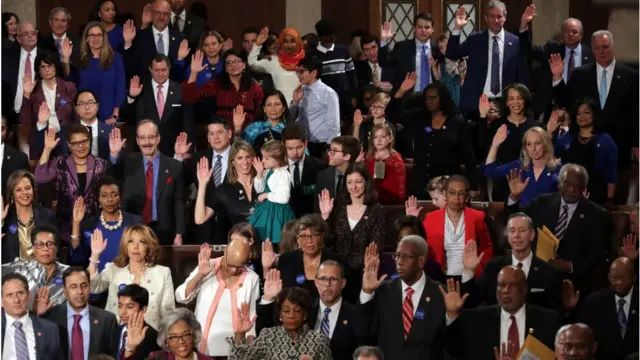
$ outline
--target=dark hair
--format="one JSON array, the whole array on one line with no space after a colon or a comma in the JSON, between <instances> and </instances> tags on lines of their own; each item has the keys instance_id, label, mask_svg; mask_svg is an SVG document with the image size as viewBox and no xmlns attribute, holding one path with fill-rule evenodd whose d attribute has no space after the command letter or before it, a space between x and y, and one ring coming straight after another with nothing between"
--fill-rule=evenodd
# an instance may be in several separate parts
<instances>
[{"instance_id":1,"label":"dark hair","mask_svg":"<svg viewBox=\"0 0 640 360\"><path fill-rule=\"evenodd\" d=\"M89 272L86 267L76 266L71 266L63 271L62 277L63 281L63 285L66 286L66 278L73 274L74 273L78 272L82 273L86 276L88 281L90 281L90 276Z\"/></svg>"},{"instance_id":2,"label":"dark hair","mask_svg":"<svg viewBox=\"0 0 640 360\"><path fill-rule=\"evenodd\" d=\"M423 106L426 111L427 91L433 89L437 90L440 105L440 109L444 115L448 118L454 116L457 112L457 108L454 100L450 92L445 84L441 82L434 82L427 86L424 90L422 94L423 100Z\"/></svg>"},{"instance_id":3,"label":"dark hair","mask_svg":"<svg viewBox=\"0 0 640 360\"><path fill-rule=\"evenodd\" d=\"M352 40L357 37L362 37L366 35L367 33L366 31L358 29L355 29L350 35L350 41L354 41Z\"/></svg>"},{"instance_id":4,"label":"dark hair","mask_svg":"<svg viewBox=\"0 0 640 360\"><path fill-rule=\"evenodd\" d=\"M361 36L360 43L361 48L364 48L364 45L367 44L374 42L379 46L380 46L380 42L378 37L377 36L372 34L366 33Z\"/></svg>"},{"instance_id":5,"label":"dark hair","mask_svg":"<svg viewBox=\"0 0 640 360\"><path fill-rule=\"evenodd\" d=\"M231 82L229 75L226 69L226 59L231 56L239 57L246 66L247 62L247 56L246 52L240 50L236 50L232 48L224 52L222 59L225 64L225 68L218 79L219 79L221 88L227 90L236 90ZM248 91L255 82L251 76L250 77L249 71L244 71L241 76L240 81L240 85L239 92Z\"/></svg>"},{"instance_id":6,"label":"dark hair","mask_svg":"<svg viewBox=\"0 0 640 360\"><path fill-rule=\"evenodd\" d=\"M160 62L164 62L166 63L168 68L171 69L171 61L168 56L165 55L161 53L158 53L155 55L154 56L149 64L149 68L151 68L154 62L158 63Z\"/></svg>"},{"instance_id":7,"label":"dark hair","mask_svg":"<svg viewBox=\"0 0 640 360\"><path fill-rule=\"evenodd\" d=\"M269 48L276 43L278 43L279 39L278 38L278 34L275 33L270 30L267 38L263 44L260 50L259 57L259 59L262 59L267 56L272 55L277 55L270 53L270 52Z\"/></svg>"},{"instance_id":8,"label":"dark hair","mask_svg":"<svg viewBox=\"0 0 640 360\"><path fill-rule=\"evenodd\" d=\"M266 105L267 99L272 96L278 96L283 106L283 112L281 120L286 123L291 119L289 119L290 115L289 110L286 98L280 90L274 89L266 92L264 94L261 108L257 111L258 116L257 117L258 119L262 118L266 118L266 113L264 112L264 108Z\"/></svg>"},{"instance_id":9,"label":"dark hair","mask_svg":"<svg viewBox=\"0 0 640 360\"><path fill-rule=\"evenodd\" d=\"M569 127L571 133L576 135L579 134L579 126L577 122L577 115L579 108L583 105L587 105L590 109L592 113L592 122L593 128L592 133L595 134L602 132L602 112L600 107L595 100L589 97L584 98L576 102L574 107L571 111L570 116L571 121Z\"/></svg>"},{"instance_id":10,"label":"dark hair","mask_svg":"<svg viewBox=\"0 0 640 360\"><path fill-rule=\"evenodd\" d=\"M115 11L114 22L115 23L118 17L119 11L115 0L99 0L94 7L92 11L89 16L89 21L101 21L101 17L99 15L100 9L103 4L107 2L112 2Z\"/></svg>"},{"instance_id":11,"label":"dark hair","mask_svg":"<svg viewBox=\"0 0 640 360\"><path fill-rule=\"evenodd\" d=\"M463 183L467 191L471 190L470 189L470 184L468 180L465 176L456 174L451 176L445 181L444 188L445 193L448 189L451 183L456 182L458 182Z\"/></svg>"},{"instance_id":12,"label":"dark hair","mask_svg":"<svg viewBox=\"0 0 640 360\"><path fill-rule=\"evenodd\" d=\"M423 12L419 12L421 13L416 14L413 20L414 27L418 20L422 20L431 22L432 27L434 24L434 22L433 17L431 13Z\"/></svg>"},{"instance_id":13,"label":"dark hair","mask_svg":"<svg viewBox=\"0 0 640 360\"><path fill-rule=\"evenodd\" d=\"M230 130L230 125L228 121L221 117L215 114L213 114L209 120L207 124L207 127L211 125L223 125L226 131Z\"/></svg>"},{"instance_id":14,"label":"dark hair","mask_svg":"<svg viewBox=\"0 0 640 360\"><path fill-rule=\"evenodd\" d=\"M529 118L533 117L533 112L532 108L533 104L533 98L531 93L527 86L520 83L514 83L505 87L502 94L503 94L502 98L501 111L500 116L505 117L510 113L507 105L508 97L508 93L510 89L517 91L524 101L524 110L523 112L526 117Z\"/></svg>"},{"instance_id":15,"label":"dark hair","mask_svg":"<svg viewBox=\"0 0 640 360\"><path fill-rule=\"evenodd\" d=\"M282 130L282 137L284 143L288 140L298 140L307 141L307 134L304 128L297 122L291 122L293 123L288 123L286 127Z\"/></svg>"},{"instance_id":16,"label":"dark hair","mask_svg":"<svg viewBox=\"0 0 640 360\"><path fill-rule=\"evenodd\" d=\"M314 231L324 235L327 231L327 227L326 223L319 214L306 214L299 219L298 226L296 233L300 233L301 231L308 230Z\"/></svg>"},{"instance_id":17,"label":"dark hair","mask_svg":"<svg viewBox=\"0 0 640 360\"><path fill-rule=\"evenodd\" d=\"M331 143L335 143L341 145L342 149L343 155L350 155L349 163L353 164L356 160L361 151L361 145L359 141L354 137L350 135L342 135L332 139Z\"/></svg>"},{"instance_id":18,"label":"dark hair","mask_svg":"<svg viewBox=\"0 0 640 360\"><path fill-rule=\"evenodd\" d=\"M426 239L426 231L422 222L418 217L406 215L403 215L395 220L393 227L396 241L400 241L397 238L401 230L405 228L411 228L413 234L421 237Z\"/></svg>"},{"instance_id":19,"label":"dark hair","mask_svg":"<svg viewBox=\"0 0 640 360\"><path fill-rule=\"evenodd\" d=\"M255 27L248 27L244 29L242 33L242 37L244 40L244 35L249 34L258 34L261 32Z\"/></svg>"},{"instance_id":20,"label":"dark hair","mask_svg":"<svg viewBox=\"0 0 640 360\"><path fill-rule=\"evenodd\" d=\"M115 186L117 187L119 192L121 193L122 187L122 183L117 179L111 176L107 175L106 175L99 178L95 185L95 190L96 198L99 199L100 195L101 188L105 186Z\"/></svg>"},{"instance_id":21,"label":"dark hair","mask_svg":"<svg viewBox=\"0 0 640 360\"><path fill-rule=\"evenodd\" d=\"M334 267L338 268L340 277L341 279L345 279L345 271L344 267L339 261L333 260L325 260L320 263L320 264L317 269L316 274L318 274L321 266L330 267Z\"/></svg>"},{"instance_id":22,"label":"dark hair","mask_svg":"<svg viewBox=\"0 0 640 360\"><path fill-rule=\"evenodd\" d=\"M78 134L84 135L88 138L91 139L91 134L90 136L89 131L86 126L76 123L77 124L72 124L68 127L67 132L67 141L71 141L72 136Z\"/></svg>"},{"instance_id":23,"label":"dark hair","mask_svg":"<svg viewBox=\"0 0 640 360\"><path fill-rule=\"evenodd\" d=\"M87 89L82 89L84 90L79 90L76 94L74 98L74 103L77 107L78 100L80 95L84 93L90 93L93 97L97 104L98 103L100 102L97 95L93 90Z\"/></svg>"},{"instance_id":24,"label":"dark hair","mask_svg":"<svg viewBox=\"0 0 640 360\"><path fill-rule=\"evenodd\" d=\"M364 205L369 206L374 205L378 203L377 197L377 193L375 184L369 172L362 164L356 163L351 163L345 172L344 177L345 184L346 184L348 176L355 173L359 174L363 178L365 182ZM352 204L350 195L347 191L343 192L344 200L346 205Z\"/></svg>"},{"instance_id":25,"label":"dark hair","mask_svg":"<svg viewBox=\"0 0 640 360\"><path fill-rule=\"evenodd\" d=\"M374 357L378 360L384 360L384 355L380 348L379 348L375 346L363 346L365 345L358 347L355 351L353 355L353 360L358 360L360 356L367 357Z\"/></svg>"},{"instance_id":26,"label":"dark hair","mask_svg":"<svg viewBox=\"0 0 640 360\"><path fill-rule=\"evenodd\" d=\"M51 234L53 238L57 245L58 241L58 233L56 228L53 224L43 224L37 225L31 233L30 237L32 245L36 240L37 236L37 235L41 233L51 233Z\"/></svg>"},{"instance_id":27,"label":"dark hair","mask_svg":"<svg viewBox=\"0 0 640 360\"><path fill-rule=\"evenodd\" d=\"M117 294L118 298L123 297L130 297L132 301L138 304L141 309L148 306L149 300L149 292L144 288L137 284L130 284L119 290Z\"/></svg>"},{"instance_id":28,"label":"dark hair","mask_svg":"<svg viewBox=\"0 0 640 360\"><path fill-rule=\"evenodd\" d=\"M305 56L304 58L299 61L297 65L309 71L309 72L316 71L317 73L316 79L319 79L322 75L323 66L322 61L318 58L314 56Z\"/></svg>"},{"instance_id":29,"label":"dark hair","mask_svg":"<svg viewBox=\"0 0 640 360\"><path fill-rule=\"evenodd\" d=\"M298 305L304 313L304 315L310 314L312 307L312 300L308 290L303 288L291 287L284 287L278 296L276 304L276 310L274 313L275 319L277 324L281 324L279 317L283 303L286 299L294 305Z\"/></svg>"},{"instance_id":30,"label":"dark hair","mask_svg":"<svg viewBox=\"0 0 640 360\"><path fill-rule=\"evenodd\" d=\"M11 280L17 280L21 282L28 293L29 289L28 281L25 276L16 272L12 272L2 276L1 285L3 288L5 283Z\"/></svg>"},{"instance_id":31,"label":"dark hair","mask_svg":"<svg viewBox=\"0 0 640 360\"><path fill-rule=\"evenodd\" d=\"M336 31L334 26L329 20L325 19L320 19L315 25L315 29L318 36L319 37L330 36L334 36Z\"/></svg>"},{"instance_id":32,"label":"dark hair","mask_svg":"<svg viewBox=\"0 0 640 360\"><path fill-rule=\"evenodd\" d=\"M11 173L8 178L5 185L6 189L7 202L11 202L13 199L13 195L15 188L22 179L25 178L29 181L32 188L33 194L33 199L32 203L37 203L37 196L38 192L35 177L32 173L27 170L19 169L21 170L16 170Z\"/></svg>"},{"instance_id":33,"label":"dark hair","mask_svg":"<svg viewBox=\"0 0 640 360\"><path fill-rule=\"evenodd\" d=\"M301 37L302 42L303 41L307 41L308 48L309 47L316 47L319 42L319 39L317 34L313 33L308 33Z\"/></svg>"},{"instance_id":34,"label":"dark hair","mask_svg":"<svg viewBox=\"0 0 640 360\"><path fill-rule=\"evenodd\" d=\"M61 76L57 72L60 66L59 56L57 53L47 52L41 52L36 56L34 64L34 68L36 72L36 77L38 80L42 80L39 69L43 62L45 64L54 66L56 70L56 76Z\"/></svg>"},{"instance_id":35,"label":"dark hair","mask_svg":"<svg viewBox=\"0 0 640 360\"><path fill-rule=\"evenodd\" d=\"M3 12L2 15L2 25L3 29L2 34L2 38L8 38L8 29L7 22L11 20L11 18L15 17L17 21L18 25L20 22L19 18L16 13L10 12Z\"/></svg>"}]
</instances>

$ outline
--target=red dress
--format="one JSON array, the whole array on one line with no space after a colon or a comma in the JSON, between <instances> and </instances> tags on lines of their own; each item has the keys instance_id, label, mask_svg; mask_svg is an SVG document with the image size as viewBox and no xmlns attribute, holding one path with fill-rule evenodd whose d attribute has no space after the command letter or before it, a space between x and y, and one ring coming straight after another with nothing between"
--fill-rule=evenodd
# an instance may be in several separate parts
<instances>
[{"instance_id":1,"label":"red dress","mask_svg":"<svg viewBox=\"0 0 640 360\"><path fill-rule=\"evenodd\" d=\"M385 165L385 170L384 179L375 179L374 181L378 194L378 199L380 203L384 204L404 202L406 198L406 176L405 165L401 156L398 152L394 152L384 161ZM369 172L373 177L376 158L372 155L367 157L366 164Z\"/></svg>"}]
</instances>

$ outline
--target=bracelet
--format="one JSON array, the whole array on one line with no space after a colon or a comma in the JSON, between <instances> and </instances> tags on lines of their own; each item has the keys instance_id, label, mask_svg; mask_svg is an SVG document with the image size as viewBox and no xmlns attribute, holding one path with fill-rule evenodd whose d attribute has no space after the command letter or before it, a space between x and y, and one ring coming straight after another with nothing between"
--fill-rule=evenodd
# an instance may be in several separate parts
<instances>
[{"instance_id":1,"label":"bracelet","mask_svg":"<svg viewBox=\"0 0 640 360\"><path fill-rule=\"evenodd\" d=\"M75 240L79 238L79 235L72 235L70 236L72 240Z\"/></svg>"},{"instance_id":2,"label":"bracelet","mask_svg":"<svg viewBox=\"0 0 640 360\"><path fill-rule=\"evenodd\" d=\"M125 350L131 353L135 353L135 349L130 349L126 344L125 346Z\"/></svg>"},{"instance_id":3,"label":"bracelet","mask_svg":"<svg viewBox=\"0 0 640 360\"><path fill-rule=\"evenodd\" d=\"M98 259L97 261L90 258L89 261L89 263L95 265L97 268L98 266L100 263L100 262Z\"/></svg>"}]
</instances>

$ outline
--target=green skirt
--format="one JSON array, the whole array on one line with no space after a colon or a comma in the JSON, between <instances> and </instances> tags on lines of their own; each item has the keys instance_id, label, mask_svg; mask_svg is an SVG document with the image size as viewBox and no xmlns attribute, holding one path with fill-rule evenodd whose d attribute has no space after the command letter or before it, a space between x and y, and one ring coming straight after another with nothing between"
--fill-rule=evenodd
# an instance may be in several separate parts
<instances>
[{"instance_id":1,"label":"green skirt","mask_svg":"<svg viewBox=\"0 0 640 360\"><path fill-rule=\"evenodd\" d=\"M288 222L295 219L295 216L289 204L284 204L274 203L267 200L256 206L255 210L249 219L249 223L255 227L259 235L260 241L263 242L268 238L274 244L279 244L283 227Z\"/></svg>"}]
</instances>

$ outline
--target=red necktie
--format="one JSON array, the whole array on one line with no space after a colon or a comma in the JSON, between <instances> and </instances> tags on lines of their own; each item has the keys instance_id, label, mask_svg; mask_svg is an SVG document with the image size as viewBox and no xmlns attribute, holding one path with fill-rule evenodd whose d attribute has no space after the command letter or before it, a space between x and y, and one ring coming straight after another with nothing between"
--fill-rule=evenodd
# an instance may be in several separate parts
<instances>
[{"instance_id":1,"label":"red necktie","mask_svg":"<svg viewBox=\"0 0 640 360\"><path fill-rule=\"evenodd\" d=\"M570 53L568 62L567 81L568 81L575 68L575 60L574 56L575 54L574 50L571 50Z\"/></svg>"},{"instance_id":2,"label":"red necktie","mask_svg":"<svg viewBox=\"0 0 640 360\"><path fill-rule=\"evenodd\" d=\"M413 317L414 311L414 306L411 298L414 292L414 291L410 286L405 290L406 296L403 305L403 315L404 335L405 341L409 334L411 328Z\"/></svg>"},{"instance_id":3,"label":"red necktie","mask_svg":"<svg viewBox=\"0 0 640 360\"><path fill-rule=\"evenodd\" d=\"M33 80L32 75L32 64L30 52L29 54L28 52L25 64L24 77L25 79L29 79L31 81Z\"/></svg>"},{"instance_id":4,"label":"red necktie","mask_svg":"<svg viewBox=\"0 0 640 360\"><path fill-rule=\"evenodd\" d=\"M148 225L152 220L152 209L153 187L153 162L149 161L145 175L145 201L144 206L142 212L143 221Z\"/></svg>"},{"instance_id":5,"label":"red necktie","mask_svg":"<svg viewBox=\"0 0 640 360\"><path fill-rule=\"evenodd\" d=\"M510 316L511 324L508 331L508 342L511 342L515 348L519 351L520 347L519 340L519 336L518 329L515 317L512 315Z\"/></svg>"},{"instance_id":6,"label":"red necktie","mask_svg":"<svg viewBox=\"0 0 640 360\"><path fill-rule=\"evenodd\" d=\"M72 330L71 360L84 360L84 354L83 335L82 330L80 326L80 321L83 315L77 314L73 315L74 319Z\"/></svg>"}]
</instances>

